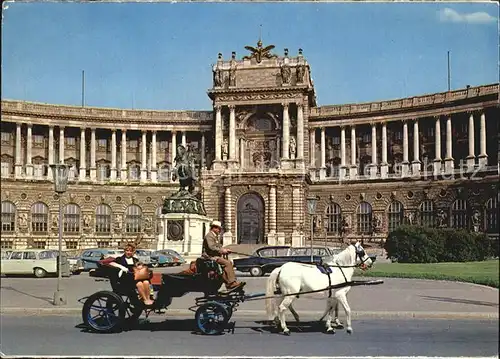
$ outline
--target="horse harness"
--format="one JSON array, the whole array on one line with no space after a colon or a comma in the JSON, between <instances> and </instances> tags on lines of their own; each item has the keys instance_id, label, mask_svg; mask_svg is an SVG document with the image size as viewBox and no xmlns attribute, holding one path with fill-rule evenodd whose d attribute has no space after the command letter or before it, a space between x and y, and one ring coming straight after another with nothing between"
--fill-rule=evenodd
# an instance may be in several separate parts
<instances>
[{"instance_id":1,"label":"horse harness","mask_svg":"<svg viewBox=\"0 0 500 359\"><path fill-rule=\"evenodd\" d=\"M362 259L365 254L364 248L360 250L356 249L356 254L359 258L361 262L359 265L348 266L344 266L340 265L336 260L335 263L335 267L339 268L343 276L346 283L349 282L347 279L345 274L342 268L348 268L357 267L364 264L366 260ZM332 273L331 266L324 263L316 266L320 271L328 276L328 289L329 293L328 297L331 298L332 294L332 289L331 278L330 274ZM281 291L279 287L279 278L281 271L278 274L276 281L276 287L275 294L281 294ZM296 298L298 298L301 296L297 293ZM303 294L308 294L308 292L304 292ZM317 291L312 291L315 292Z\"/></svg>"}]
</instances>

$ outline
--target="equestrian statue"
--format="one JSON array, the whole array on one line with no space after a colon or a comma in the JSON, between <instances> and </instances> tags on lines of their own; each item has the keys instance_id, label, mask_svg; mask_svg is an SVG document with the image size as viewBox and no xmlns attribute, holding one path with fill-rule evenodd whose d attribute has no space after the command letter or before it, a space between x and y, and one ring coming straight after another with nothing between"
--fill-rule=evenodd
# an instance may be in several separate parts
<instances>
[{"instance_id":1,"label":"equestrian statue","mask_svg":"<svg viewBox=\"0 0 500 359\"><path fill-rule=\"evenodd\" d=\"M189 194L193 194L195 188L196 180L194 176L195 174L195 155L191 149L187 150L182 144L177 146L177 151L175 159L174 158L175 164L173 178L174 181L179 180L179 193L185 193L187 186Z\"/></svg>"}]
</instances>

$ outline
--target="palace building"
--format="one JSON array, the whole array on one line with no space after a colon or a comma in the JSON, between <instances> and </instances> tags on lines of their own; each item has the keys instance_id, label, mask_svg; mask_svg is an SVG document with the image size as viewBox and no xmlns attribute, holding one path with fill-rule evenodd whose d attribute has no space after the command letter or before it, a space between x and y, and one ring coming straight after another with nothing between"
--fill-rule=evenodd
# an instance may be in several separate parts
<instances>
[{"instance_id":1,"label":"palace building","mask_svg":"<svg viewBox=\"0 0 500 359\"><path fill-rule=\"evenodd\" d=\"M213 69L213 86L207 91L214 108L206 111L168 111L83 107L4 100L1 109L1 160L2 248L57 248L59 226L63 225L63 248L70 250L92 247L115 247L142 234L147 247L155 248L162 230L159 218L164 199L177 190L179 185L172 179L173 162L179 143L196 152L199 173L197 188L209 217L224 222L224 245L235 243L286 244L309 242L311 224L307 209L307 196L319 196L312 236L319 244L332 244L351 239L362 239L366 242L382 242L391 230L404 223L469 229L499 236L498 208L500 136L499 83L444 92L377 102L318 106L310 65L299 48L297 55L276 55L259 41L246 57L224 59L220 53ZM62 162L71 167L68 192L62 194L63 210L62 224L58 223L59 203L49 165Z\"/></svg>"}]
</instances>

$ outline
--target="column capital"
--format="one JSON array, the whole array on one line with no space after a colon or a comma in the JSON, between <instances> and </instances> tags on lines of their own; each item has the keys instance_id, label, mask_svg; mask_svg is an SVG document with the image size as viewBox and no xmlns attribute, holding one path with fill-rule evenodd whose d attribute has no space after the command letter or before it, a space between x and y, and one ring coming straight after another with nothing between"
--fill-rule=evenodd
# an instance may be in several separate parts
<instances>
[{"instance_id":1,"label":"column capital","mask_svg":"<svg viewBox=\"0 0 500 359\"><path fill-rule=\"evenodd\" d=\"M297 108L303 109L304 106L302 102L298 103L296 103Z\"/></svg>"},{"instance_id":2,"label":"column capital","mask_svg":"<svg viewBox=\"0 0 500 359\"><path fill-rule=\"evenodd\" d=\"M222 107L222 105L220 104L216 104L215 106L214 104L214 109L217 111L221 111Z\"/></svg>"},{"instance_id":3,"label":"column capital","mask_svg":"<svg viewBox=\"0 0 500 359\"><path fill-rule=\"evenodd\" d=\"M237 106L233 104L229 104L231 105L228 105L228 108L231 110L229 111L234 111L236 107Z\"/></svg>"},{"instance_id":4,"label":"column capital","mask_svg":"<svg viewBox=\"0 0 500 359\"><path fill-rule=\"evenodd\" d=\"M157 130L151 130L150 132L155 135L157 134Z\"/></svg>"},{"instance_id":5,"label":"column capital","mask_svg":"<svg viewBox=\"0 0 500 359\"><path fill-rule=\"evenodd\" d=\"M441 115L435 115L431 117L435 118L433 119L436 120L440 120L441 119Z\"/></svg>"},{"instance_id":6,"label":"column capital","mask_svg":"<svg viewBox=\"0 0 500 359\"><path fill-rule=\"evenodd\" d=\"M174 136L175 134L176 136L177 132L176 130L172 130L171 132Z\"/></svg>"},{"instance_id":7,"label":"column capital","mask_svg":"<svg viewBox=\"0 0 500 359\"><path fill-rule=\"evenodd\" d=\"M80 131L83 132L85 132L87 128L85 127L80 127Z\"/></svg>"},{"instance_id":8,"label":"column capital","mask_svg":"<svg viewBox=\"0 0 500 359\"><path fill-rule=\"evenodd\" d=\"M283 102L281 103L284 109L288 109L289 105L289 103L287 102Z\"/></svg>"},{"instance_id":9,"label":"column capital","mask_svg":"<svg viewBox=\"0 0 500 359\"><path fill-rule=\"evenodd\" d=\"M127 131L127 129L120 129L122 133L126 133Z\"/></svg>"}]
</instances>

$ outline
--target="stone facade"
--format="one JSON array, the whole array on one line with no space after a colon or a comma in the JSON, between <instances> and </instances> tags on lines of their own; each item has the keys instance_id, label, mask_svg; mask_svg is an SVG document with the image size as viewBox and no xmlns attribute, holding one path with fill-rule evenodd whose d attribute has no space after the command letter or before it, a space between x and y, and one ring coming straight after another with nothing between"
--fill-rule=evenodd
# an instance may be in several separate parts
<instances>
[{"instance_id":1,"label":"stone facade","mask_svg":"<svg viewBox=\"0 0 500 359\"><path fill-rule=\"evenodd\" d=\"M403 223L416 223L467 228L498 235L499 123L499 84L493 84L403 99L359 104L318 106L309 64L300 49L297 56L277 56L259 42L247 56L237 60L235 52L228 61L220 55L213 69L213 86L207 93L213 101L213 111L146 111L51 105L19 101L2 101L1 159L2 165L2 248L23 248L28 245L49 248L57 247L59 202L54 190L49 164L63 162L72 166L68 192L62 194L64 239L67 249L116 246L142 235L146 246L156 248L161 226L159 216L164 198L178 189L171 172L178 144L184 144L197 153L199 169L198 186L208 216L225 223L224 243L302 243L309 238L310 228L306 197L316 194L320 199L313 223L315 241L331 244L351 239L380 242L385 239L389 230Z\"/></svg>"}]
</instances>

